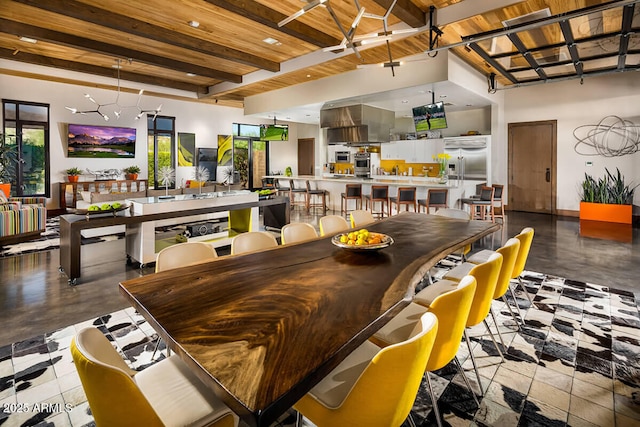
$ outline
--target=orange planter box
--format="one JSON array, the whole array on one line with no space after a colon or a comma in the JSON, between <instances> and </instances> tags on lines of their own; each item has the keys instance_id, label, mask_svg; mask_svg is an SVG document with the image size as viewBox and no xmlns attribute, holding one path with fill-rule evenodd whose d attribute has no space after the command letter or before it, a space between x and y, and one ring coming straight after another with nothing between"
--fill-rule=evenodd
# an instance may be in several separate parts
<instances>
[{"instance_id":1,"label":"orange planter box","mask_svg":"<svg viewBox=\"0 0 640 427\"><path fill-rule=\"evenodd\" d=\"M612 222L626 224L632 224L632 205L608 204L584 202L580 202L580 213L579 218L582 220L586 220Z\"/></svg>"},{"instance_id":2,"label":"orange planter box","mask_svg":"<svg viewBox=\"0 0 640 427\"><path fill-rule=\"evenodd\" d=\"M10 197L10 188L11 184L9 183L0 183L0 191L1 189L4 193L6 197Z\"/></svg>"}]
</instances>

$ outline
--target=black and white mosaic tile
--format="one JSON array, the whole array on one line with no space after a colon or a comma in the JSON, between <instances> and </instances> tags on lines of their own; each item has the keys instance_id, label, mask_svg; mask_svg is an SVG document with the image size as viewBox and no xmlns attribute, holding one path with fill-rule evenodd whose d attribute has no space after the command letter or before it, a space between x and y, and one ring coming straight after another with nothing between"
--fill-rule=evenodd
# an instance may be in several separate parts
<instances>
[{"instance_id":1,"label":"black and white mosaic tile","mask_svg":"<svg viewBox=\"0 0 640 427\"><path fill-rule=\"evenodd\" d=\"M493 302L504 344L500 344L505 360L501 360L481 325L469 330L474 354L478 362L484 396L479 396L480 385L473 371L466 344L462 343L458 356L480 402L479 407L452 364L430 375L446 426L640 426L640 315L638 311L640 296L605 286L585 283L526 271L524 277L527 288L534 300L535 308L522 293L517 293L516 301L527 325L518 329L502 300ZM86 326L96 326L104 333L132 368L141 370L154 363L152 356L158 336L143 317L130 308L109 314L0 348L0 426L42 426L71 427L92 425L91 413L69 352L69 346L74 333ZM425 382L421 387L412 412L416 425L424 427L436 424ZM457 262L450 258L433 270L437 278ZM285 415L280 426L292 426L294 417ZM161 354L156 359L164 357L165 347L160 343Z\"/></svg>"}]
</instances>

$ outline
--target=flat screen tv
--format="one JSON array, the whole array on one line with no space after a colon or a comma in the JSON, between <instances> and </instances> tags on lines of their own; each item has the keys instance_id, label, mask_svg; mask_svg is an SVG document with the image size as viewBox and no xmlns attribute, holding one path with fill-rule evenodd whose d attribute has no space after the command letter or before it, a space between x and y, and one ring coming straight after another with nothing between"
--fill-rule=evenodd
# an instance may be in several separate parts
<instances>
[{"instance_id":1,"label":"flat screen tv","mask_svg":"<svg viewBox=\"0 0 640 427\"><path fill-rule=\"evenodd\" d=\"M96 158L135 158L136 132L136 128L130 128L88 125L68 124L68 157Z\"/></svg>"},{"instance_id":2,"label":"flat screen tv","mask_svg":"<svg viewBox=\"0 0 640 427\"><path fill-rule=\"evenodd\" d=\"M208 170L209 174L209 181L216 181L217 164L217 160L218 148L197 148L197 166L202 167Z\"/></svg>"},{"instance_id":3,"label":"flat screen tv","mask_svg":"<svg viewBox=\"0 0 640 427\"><path fill-rule=\"evenodd\" d=\"M260 140L265 141L288 141L288 125L272 125L260 125Z\"/></svg>"},{"instance_id":4,"label":"flat screen tv","mask_svg":"<svg viewBox=\"0 0 640 427\"><path fill-rule=\"evenodd\" d=\"M416 133L423 133L432 130L447 128L447 122L443 102L437 102L437 103L416 107L413 108L413 117Z\"/></svg>"}]
</instances>

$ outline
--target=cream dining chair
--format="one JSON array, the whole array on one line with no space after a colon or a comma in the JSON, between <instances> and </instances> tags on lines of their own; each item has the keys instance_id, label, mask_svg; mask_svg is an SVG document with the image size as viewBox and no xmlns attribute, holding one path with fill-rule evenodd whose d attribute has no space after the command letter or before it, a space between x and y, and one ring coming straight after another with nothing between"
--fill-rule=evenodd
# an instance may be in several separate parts
<instances>
[{"instance_id":1,"label":"cream dining chair","mask_svg":"<svg viewBox=\"0 0 640 427\"><path fill-rule=\"evenodd\" d=\"M324 236L332 234L336 234L349 229L350 225L348 221L341 215L327 215L320 218L319 223L320 232L320 236Z\"/></svg>"},{"instance_id":2,"label":"cream dining chair","mask_svg":"<svg viewBox=\"0 0 640 427\"><path fill-rule=\"evenodd\" d=\"M277 247L278 243L275 237L271 233L263 231L253 231L239 234L232 239L231 246L231 254L233 255Z\"/></svg>"},{"instance_id":3,"label":"cream dining chair","mask_svg":"<svg viewBox=\"0 0 640 427\"><path fill-rule=\"evenodd\" d=\"M282 227L281 232L281 245L296 243L314 239L318 238L318 234L316 230L312 225L308 223L299 222L289 223Z\"/></svg>"},{"instance_id":4,"label":"cream dining chair","mask_svg":"<svg viewBox=\"0 0 640 427\"><path fill-rule=\"evenodd\" d=\"M375 222L376 220L372 212L368 210L355 210L350 212L350 224L352 228L359 228Z\"/></svg>"},{"instance_id":5,"label":"cream dining chair","mask_svg":"<svg viewBox=\"0 0 640 427\"><path fill-rule=\"evenodd\" d=\"M216 250L211 244L204 242L183 242L165 248L158 252L156 259L155 272L159 272L198 263L209 261L218 257Z\"/></svg>"}]
</instances>

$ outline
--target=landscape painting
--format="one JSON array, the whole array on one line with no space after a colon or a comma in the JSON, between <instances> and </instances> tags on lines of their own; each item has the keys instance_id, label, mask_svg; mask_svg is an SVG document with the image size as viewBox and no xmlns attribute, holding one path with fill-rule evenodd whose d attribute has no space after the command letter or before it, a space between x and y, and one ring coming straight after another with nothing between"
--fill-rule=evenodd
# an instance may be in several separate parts
<instances>
[{"instance_id":1,"label":"landscape painting","mask_svg":"<svg viewBox=\"0 0 640 427\"><path fill-rule=\"evenodd\" d=\"M71 124L68 125L68 157L96 158L135 158L136 133L136 128L131 128Z\"/></svg>"}]
</instances>

